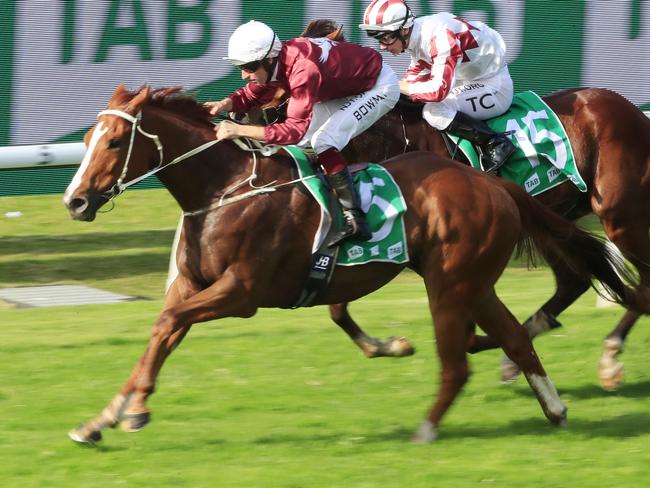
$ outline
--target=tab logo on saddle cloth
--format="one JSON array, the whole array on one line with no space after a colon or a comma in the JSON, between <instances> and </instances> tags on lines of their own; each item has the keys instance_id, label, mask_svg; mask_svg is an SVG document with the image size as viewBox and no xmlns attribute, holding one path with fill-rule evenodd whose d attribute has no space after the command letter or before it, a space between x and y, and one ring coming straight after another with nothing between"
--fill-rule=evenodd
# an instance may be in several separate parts
<instances>
[{"instance_id":1,"label":"tab logo on saddle cloth","mask_svg":"<svg viewBox=\"0 0 650 488\"><path fill-rule=\"evenodd\" d=\"M336 265L351 266L376 261L403 263L409 260L403 216L406 211L406 203L399 188L388 171L380 165L370 163L365 169L354 173L355 185L360 196L362 209L366 213L372 236L370 240L365 242L346 241L341 244ZM342 218L340 210L333 215L328 206L328 191L318 178L311 178L304 181L305 186L319 203L321 208L321 222L314 241L312 252L316 252L333 222L341 226ZM295 146L283 147L295 159L301 178L313 175L314 171L301 149Z\"/></svg>"},{"instance_id":2,"label":"tab logo on saddle cloth","mask_svg":"<svg viewBox=\"0 0 650 488\"><path fill-rule=\"evenodd\" d=\"M572 149L567 134L558 117L538 95L531 91L527 91L515 95L511 108L505 114L485 121L496 132L512 132L511 139L516 147L516 151L506 162L499 173L502 178L512 181L522 187L530 194L534 196L539 194L569 180L583 193L588 190L576 167ZM456 143L474 168L482 169L477 151L470 142L454 136L449 137Z\"/></svg>"}]
</instances>

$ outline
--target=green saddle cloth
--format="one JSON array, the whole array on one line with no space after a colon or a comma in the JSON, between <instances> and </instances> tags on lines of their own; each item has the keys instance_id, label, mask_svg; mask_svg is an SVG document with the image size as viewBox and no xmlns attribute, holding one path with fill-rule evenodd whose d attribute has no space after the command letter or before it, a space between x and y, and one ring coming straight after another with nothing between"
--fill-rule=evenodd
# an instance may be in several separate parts
<instances>
[{"instance_id":1,"label":"green saddle cloth","mask_svg":"<svg viewBox=\"0 0 650 488\"><path fill-rule=\"evenodd\" d=\"M510 137L516 147L516 151L499 170L500 177L515 182L533 196L541 193L569 180L582 192L587 192L587 187L576 166L571 146L567 134L558 117L538 95L531 91L527 91L515 95L510 109L503 115L487 120L486 123L496 132L514 132ZM479 155L473 145L469 141L450 135L450 137L460 148L473 167L483 169L480 163Z\"/></svg>"},{"instance_id":2,"label":"green saddle cloth","mask_svg":"<svg viewBox=\"0 0 650 488\"><path fill-rule=\"evenodd\" d=\"M366 214L372 237L369 241L362 242L349 239L341 243L336 264L346 266L358 265L373 261L404 263L409 261L403 216L406 211L406 203L399 188L388 171L381 165L370 163L366 168L354 174L355 187L361 198L362 208ZM310 161L298 146L284 146L284 148L295 160L300 176L308 190L320 205L321 211L321 221L313 243L312 253L317 252L332 224L341 225L342 221L341 211L337 211L334 215L329 207L329 191L316 175Z\"/></svg>"}]
</instances>

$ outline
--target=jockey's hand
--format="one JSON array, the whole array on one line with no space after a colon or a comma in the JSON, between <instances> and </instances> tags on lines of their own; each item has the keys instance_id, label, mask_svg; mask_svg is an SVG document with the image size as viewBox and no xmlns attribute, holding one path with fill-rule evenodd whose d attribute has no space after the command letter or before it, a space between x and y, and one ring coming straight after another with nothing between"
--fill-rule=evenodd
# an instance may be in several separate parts
<instances>
[{"instance_id":1,"label":"jockey's hand","mask_svg":"<svg viewBox=\"0 0 650 488\"><path fill-rule=\"evenodd\" d=\"M399 82L401 95L402 94L408 96L410 96L410 91L408 82L404 80L400 80Z\"/></svg>"},{"instance_id":2,"label":"jockey's hand","mask_svg":"<svg viewBox=\"0 0 650 488\"><path fill-rule=\"evenodd\" d=\"M239 137L239 133L238 131L239 125L228 121L224 121L215 126L216 138L218 140L233 139Z\"/></svg>"},{"instance_id":3,"label":"jockey's hand","mask_svg":"<svg viewBox=\"0 0 650 488\"><path fill-rule=\"evenodd\" d=\"M216 115L222 112L229 112L232 108L232 101L229 97L219 101L209 102L204 103L204 107L209 108L211 115Z\"/></svg>"}]
</instances>

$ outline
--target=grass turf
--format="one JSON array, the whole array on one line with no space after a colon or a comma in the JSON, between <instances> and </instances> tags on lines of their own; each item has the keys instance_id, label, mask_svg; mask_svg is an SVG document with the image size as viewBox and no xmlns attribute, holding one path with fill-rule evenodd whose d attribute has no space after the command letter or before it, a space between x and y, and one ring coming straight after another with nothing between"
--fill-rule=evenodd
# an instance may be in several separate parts
<instances>
[{"instance_id":1,"label":"grass turf","mask_svg":"<svg viewBox=\"0 0 650 488\"><path fill-rule=\"evenodd\" d=\"M201 486L248 487L453 487L473 485L504 486L643 486L649 484L650 376L647 365L650 336L645 318L631 334L625 354L627 380L617 393L604 393L597 385L595 370L602 339L621 314L618 308L596 309L594 292L587 294L560 317L565 327L536 341L536 349L569 409L569 428L561 431L548 424L524 380L508 386L497 384L498 350L470 357L473 377L442 424L439 441L427 447L408 443L436 392L438 367L423 287L415 274L406 272L383 289L355 303L350 310L373 336L406 335L419 349L415 356L398 360L364 358L343 333L330 322L323 307L295 311L263 310L251 319L228 319L196 326L164 366L156 393L150 401L154 422L136 435L108 430L99 448L80 448L66 439L68 429L98 413L121 385L144 348L151 325L160 309L169 247L179 212L169 197L160 191L129 192L118 200L118 208L90 224L70 222L56 197L0 198L2 234L0 241L0 286L80 282L109 290L149 296L153 301L97 306L0 310L0 481L7 487ZM548 269L528 270L513 266L503 275L498 288L502 299L521 320L549 296L554 285ZM6 211L20 210L24 216L14 219L3 218Z\"/></svg>"}]
</instances>

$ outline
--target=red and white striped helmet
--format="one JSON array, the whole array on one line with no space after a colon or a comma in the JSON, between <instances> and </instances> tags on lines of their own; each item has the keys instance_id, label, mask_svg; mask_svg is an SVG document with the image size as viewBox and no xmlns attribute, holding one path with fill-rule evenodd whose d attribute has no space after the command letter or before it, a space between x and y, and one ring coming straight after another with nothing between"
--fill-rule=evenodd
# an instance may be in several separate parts
<instances>
[{"instance_id":1,"label":"red and white striped helmet","mask_svg":"<svg viewBox=\"0 0 650 488\"><path fill-rule=\"evenodd\" d=\"M397 31L401 28L407 28L412 26L415 18L407 4L402 0L373 0L364 13L363 24L359 24L359 29L370 31L377 31L392 32Z\"/></svg>"}]
</instances>

